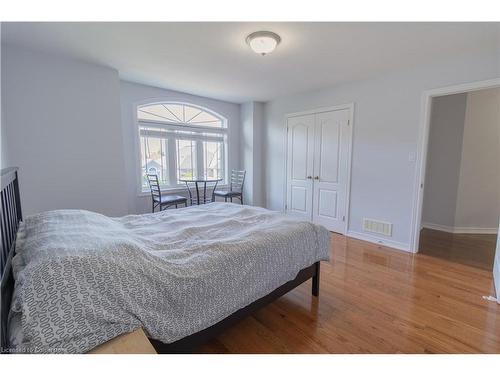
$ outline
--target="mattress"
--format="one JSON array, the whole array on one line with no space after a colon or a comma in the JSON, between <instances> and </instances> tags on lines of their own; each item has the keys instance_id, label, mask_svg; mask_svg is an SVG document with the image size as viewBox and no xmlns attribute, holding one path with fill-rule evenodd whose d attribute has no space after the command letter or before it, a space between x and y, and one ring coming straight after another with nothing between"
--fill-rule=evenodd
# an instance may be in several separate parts
<instances>
[{"instance_id":1,"label":"mattress","mask_svg":"<svg viewBox=\"0 0 500 375\"><path fill-rule=\"evenodd\" d=\"M169 343L209 327L296 277L298 271L318 261L329 259L330 237L326 228L261 208L225 203L213 203L156 213L113 218L83 210L55 210L28 217L20 228L13 265L15 285L10 315L10 336L19 351L50 353L81 353L124 333L143 327L148 337Z\"/></svg>"}]
</instances>

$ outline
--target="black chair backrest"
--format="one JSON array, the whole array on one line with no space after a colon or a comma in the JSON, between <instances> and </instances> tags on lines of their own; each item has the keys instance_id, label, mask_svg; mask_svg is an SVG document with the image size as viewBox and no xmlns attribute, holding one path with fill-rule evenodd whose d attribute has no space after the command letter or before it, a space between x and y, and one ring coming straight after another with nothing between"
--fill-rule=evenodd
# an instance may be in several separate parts
<instances>
[{"instance_id":1,"label":"black chair backrest","mask_svg":"<svg viewBox=\"0 0 500 375\"><path fill-rule=\"evenodd\" d=\"M246 172L245 170L232 170L231 172L230 187L230 191L237 192L241 193L243 190L243 188Z\"/></svg>"},{"instance_id":2,"label":"black chair backrest","mask_svg":"<svg viewBox=\"0 0 500 375\"><path fill-rule=\"evenodd\" d=\"M153 201L161 201L161 192L158 177L156 174L146 174L150 188Z\"/></svg>"}]
</instances>

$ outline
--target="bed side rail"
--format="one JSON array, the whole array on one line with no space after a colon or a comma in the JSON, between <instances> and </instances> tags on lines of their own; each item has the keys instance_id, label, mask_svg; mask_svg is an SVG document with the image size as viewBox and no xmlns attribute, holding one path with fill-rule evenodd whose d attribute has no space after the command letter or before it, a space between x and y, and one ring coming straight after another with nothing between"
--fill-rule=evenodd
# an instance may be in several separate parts
<instances>
[{"instance_id":1,"label":"bed side rail","mask_svg":"<svg viewBox=\"0 0 500 375\"><path fill-rule=\"evenodd\" d=\"M1 277L0 292L0 321L1 325L0 334L0 353L6 352L8 344L7 339L8 332L7 331L8 317L14 285L14 281L12 273L11 261L15 250L15 244L17 233L22 216L19 187L18 174L18 168L13 167L1 170L1 185L0 202L1 206L0 225L1 246L0 259L0 273Z\"/></svg>"}]
</instances>

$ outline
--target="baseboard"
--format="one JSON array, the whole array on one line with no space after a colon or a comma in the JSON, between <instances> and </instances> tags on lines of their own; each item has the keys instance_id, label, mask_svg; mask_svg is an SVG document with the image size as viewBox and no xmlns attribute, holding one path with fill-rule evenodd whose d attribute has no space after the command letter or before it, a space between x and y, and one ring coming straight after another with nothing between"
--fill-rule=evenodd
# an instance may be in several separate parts
<instances>
[{"instance_id":1,"label":"baseboard","mask_svg":"<svg viewBox=\"0 0 500 375\"><path fill-rule=\"evenodd\" d=\"M422 223L422 227L425 228L456 234L498 234L498 228L488 228L466 227L455 227L447 226L439 224L430 223Z\"/></svg>"},{"instance_id":2,"label":"baseboard","mask_svg":"<svg viewBox=\"0 0 500 375\"><path fill-rule=\"evenodd\" d=\"M407 252L412 252L409 244L399 242L384 238L379 237L364 233L349 230L346 234L346 236L373 243L389 247Z\"/></svg>"}]
</instances>

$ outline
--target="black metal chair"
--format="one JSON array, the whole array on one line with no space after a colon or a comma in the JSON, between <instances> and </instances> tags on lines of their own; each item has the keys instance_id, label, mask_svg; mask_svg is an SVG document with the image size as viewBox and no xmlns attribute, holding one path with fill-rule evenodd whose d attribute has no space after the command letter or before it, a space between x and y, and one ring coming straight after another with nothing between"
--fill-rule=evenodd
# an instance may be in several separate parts
<instances>
[{"instance_id":1,"label":"black metal chair","mask_svg":"<svg viewBox=\"0 0 500 375\"><path fill-rule=\"evenodd\" d=\"M215 201L215 196L223 197L226 203L229 198L232 203L233 198L238 198L243 205L243 189L246 172L245 170L240 171L238 170L231 170L231 176L230 181L229 190L225 191L219 190L213 190L213 196L212 201Z\"/></svg>"},{"instance_id":2,"label":"black metal chair","mask_svg":"<svg viewBox=\"0 0 500 375\"><path fill-rule=\"evenodd\" d=\"M179 195L162 195L158 178L157 174L147 174L148 182L151 190L152 202L152 212L154 212L155 208L159 206L161 211L173 205L177 208L179 204L183 204L187 207L187 198Z\"/></svg>"}]
</instances>

